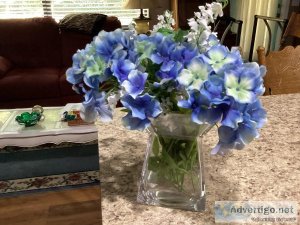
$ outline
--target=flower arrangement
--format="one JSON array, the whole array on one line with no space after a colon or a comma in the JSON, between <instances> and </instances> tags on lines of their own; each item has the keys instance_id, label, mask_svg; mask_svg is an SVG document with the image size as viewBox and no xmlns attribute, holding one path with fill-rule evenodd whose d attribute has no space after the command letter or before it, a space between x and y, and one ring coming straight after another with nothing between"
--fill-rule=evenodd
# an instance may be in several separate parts
<instances>
[{"instance_id":1,"label":"flower arrangement","mask_svg":"<svg viewBox=\"0 0 300 225\"><path fill-rule=\"evenodd\" d=\"M195 13L195 17L188 20L190 30L186 31L173 29L174 19L169 11L158 17L159 23L155 25L150 35L138 34L133 30L124 30L118 29L112 32L101 31L85 49L79 50L74 54L72 67L67 70L67 80L72 84L75 91L84 96L82 115L83 119L90 121L95 120L97 116L103 121L108 121L112 119L112 111L119 98L128 113L122 120L125 127L132 130L143 130L151 125L153 120L163 114L174 113L190 115L191 120L197 124L218 124L219 143L213 148L212 154L225 154L231 149L241 149L258 136L258 130L264 124L266 115L258 97L264 93L263 78L267 70L255 62L244 63L239 51L231 51L220 43L215 33L211 32L210 24L214 22L218 16L223 16L222 5L219 1L199 7L200 11Z\"/></svg>"}]
</instances>

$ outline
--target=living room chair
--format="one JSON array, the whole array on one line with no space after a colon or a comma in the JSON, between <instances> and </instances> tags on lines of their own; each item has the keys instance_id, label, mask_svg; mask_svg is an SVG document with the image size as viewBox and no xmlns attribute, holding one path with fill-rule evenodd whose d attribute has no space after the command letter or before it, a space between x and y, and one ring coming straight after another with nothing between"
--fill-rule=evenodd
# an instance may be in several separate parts
<instances>
[{"instance_id":1,"label":"living room chair","mask_svg":"<svg viewBox=\"0 0 300 225\"><path fill-rule=\"evenodd\" d=\"M252 61L254 48L256 34L258 21L259 19L263 21L267 28L268 32L268 43L266 55L267 55L270 53L272 37L272 31L269 22L273 22L277 23L282 32L282 37L287 25L287 19L282 19L274 17L269 17L265 16L255 15L254 18L253 29L250 47L249 58L250 63Z\"/></svg>"},{"instance_id":2,"label":"living room chair","mask_svg":"<svg viewBox=\"0 0 300 225\"><path fill-rule=\"evenodd\" d=\"M296 93L300 92L300 44L295 48L292 46L286 46L283 50L277 51L272 51L266 56L265 52L265 48L261 46L257 48L258 58L259 64L267 66L267 73L264 79L264 84L266 88L265 95L284 94L292 93Z\"/></svg>"},{"instance_id":3,"label":"living room chair","mask_svg":"<svg viewBox=\"0 0 300 225\"><path fill-rule=\"evenodd\" d=\"M229 48L235 46L237 46L236 47L240 45L240 40L243 22L243 21L235 19L231 17L227 16L223 16L218 18L215 25L213 29L213 32L217 32L220 39L220 43L225 45L229 47ZM237 26L237 32L235 33L234 34L231 30L234 24L238 25Z\"/></svg>"}]
</instances>

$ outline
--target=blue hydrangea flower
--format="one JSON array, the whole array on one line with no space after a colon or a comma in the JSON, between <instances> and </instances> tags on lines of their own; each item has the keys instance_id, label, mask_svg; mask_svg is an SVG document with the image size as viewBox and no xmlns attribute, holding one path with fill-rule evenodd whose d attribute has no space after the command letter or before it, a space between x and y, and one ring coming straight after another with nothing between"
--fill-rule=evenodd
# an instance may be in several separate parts
<instances>
[{"instance_id":1,"label":"blue hydrangea flower","mask_svg":"<svg viewBox=\"0 0 300 225\"><path fill-rule=\"evenodd\" d=\"M126 32L122 31L121 29L117 29L117 30L111 32L101 31L96 37L94 41L95 43L96 53L100 55L104 60L107 63L114 59L121 60L119 59L124 59L129 57L128 55L130 51L133 51L134 47L134 41L132 33L130 31Z\"/></svg>"},{"instance_id":2,"label":"blue hydrangea flower","mask_svg":"<svg viewBox=\"0 0 300 225\"><path fill-rule=\"evenodd\" d=\"M123 125L128 129L131 130L143 130L148 127L151 123L151 122L148 118L142 119L135 117L133 117L131 112L129 112L126 116L122 118Z\"/></svg>"},{"instance_id":3,"label":"blue hydrangea flower","mask_svg":"<svg viewBox=\"0 0 300 225\"><path fill-rule=\"evenodd\" d=\"M220 101L224 101L224 100L229 98L223 94L225 93L224 80L223 78L214 74L213 74L209 76L207 81L205 81L200 91L201 91L201 94L206 96L207 98L212 100L212 103Z\"/></svg>"},{"instance_id":4,"label":"blue hydrangea flower","mask_svg":"<svg viewBox=\"0 0 300 225\"><path fill-rule=\"evenodd\" d=\"M121 59L119 60L113 60L112 67L111 65L111 70L114 76L118 79L119 83L121 83L129 78L128 77L128 76L131 71L135 69L136 66L130 60L126 59Z\"/></svg>"},{"instance_id":5,"label":"blue hydrangea flower","mask_svg":"<svg viewBox=\"0 0 300 225\"><path fill-rule=\"evenodd\" d=\"M82 82L84 74L82 73L85 71L86 67L87 60L86 59L86 54L85 50L78 50L73 56L72 58L73 62L72 67L68 68L66 72L66 78L68 82L74 85L79 83Z\"/></svg>"},{"instance_id":6,"label":"blue hydrangea flower","mask_svg":"<svg viewBox=\"0 0 300 225\"><path fill-rule=\"evenodd\" d=\"M197 49L192 47L192 46L186 43L182 43L181 45L177 45L174 50L171 54L170 56L174 61L182 63L185 68L189 63L190 65L191 60L196 57L199 53Z\"/></svg>"},{"instance_id":7,"label":"blue hydrangea flower","mask_svg":"<svg viewBox=\"0 0 300 225\"><path fill-rule=\"evenodd\" d=\"M213 33L209 35L207 42L208 42L208 46L211 47L217 45L221 44L220 43L220 42L215 33Z\"/></svg>"},{"instance_id":8,"label":"blue hydrangea flower","mask_svg":"<svg viewBox=\"0 0 300 225\"><path fill-rule=\"evenodd\" d=\"M144 91L145 85L147 78L148 74L147 73L143 73L137 70L133 70L129 73L128 78L128 80L125 80L122 84L122 85L125 89L126 92L134 98L135 98Z\"/></svg>"},{"instance_id":9,"label":"blue hydrangea flower","mask_svg":"<svg viewBox=\"0 0 300 225\"><path fill-rule=\"evenodd\" d=\"M245 106L241 106L240 112L241 110L243 113L244 120L248 121L252 121L256 123L256 128L262 128L262 127L266 122L267 121L266 116L266 112L263 108L260 100L258 98L254 103L250 104L247 104L245 108Z\"/></svg>"},{"instance_id":10,"label":"blue hydrangea flower","mask_svg":"<svg viewBox=\"0 0 300 225\"><path fill-rule=\"evenodd\" d=\"M102 122L107 122L112 120L112 112L107 102L105 97L106 97L104 92L99 92L92 89L85 94L85 101L81 104L83 105L83 109L81 115L82 119L86 120L84 121L92 122L96 120L96 119L98 115Z\"/></svg>"},{"instance_id":11,"label":"blue hydrangea flower","mask_svg":"<svg viewBox=\"0 0 300 225\"><path fill-rule=\"evenodd\" d=\"M203 95L198 91L191 91L190 93L189 91L189 96L188 100L182 100L178 101L178 106L182 108L191 109L192 113L191 117L193 122L200 124L209 123L209 124L213 124L221 120L224 111L226 111L228 107L228 102L226 101L221 101L214 103L213 105L211 100L207 96Z\"/></svg>"},{"instance_id":12,"label":"blue hydrangea flower","mask_svg":"<svg viewBox=\"0 0 300 225\"><path fill-rule=\"evenodd\" d=\"M211 73L212 69L209 64L202 62L204 61L198 58L194 58L187 67L188 68L182 70L176 80L188 90L200 90L201 87L203 83L207 80L210 73Z\"/></svg>"},{"instance_id":13,"label":"blue hydrangea flower","mask_svg":"<svg viewBox=\"0 0 300 225\"><path fill-rule=\"evenodd\" d=\"M231 108L225 113L224 114L221 123L224 126L230 127L231 128L236 129L238 128L238 124L243 121L243 116L241 112L237 109L233 108Z\"/></svg>"},{"instance_id":14,"label":"blue hydrangea flower","mask_svg":"<svg viewBox=\"0 0 300 225\"><path fill-rule=\"evenodd\" d=\"M242 60L240 55L236 52L230 52L227 47L226 47L222 45L215 45L208 50L205 55L202 55L204 61L211 65L215 72L217 73L221 73L226 69L232 68L242 64Z\"/></svg>"},{"instance_id":15,"label":"blue hydrangea flower","mask_svg":"<svg viewBox=\"0 0 300 225\"><path fill-rule=\"evenodd\" d=\"M156 48L152 53L150 57L151 61L156 64L161 65L160 69L157 73L156 75L161 79L175 79L177 76L179 72L183 67L182 63L177 61L172 58L172 54L174 53L176 45L175 41L173 40L171 36L162 36L162 34L156 33L154 37L149 38L150 41L154 41Z\"/></svg>"},{"instance_id":16,"label":"blue hydrangea flower","mask_svg":"<svg viewBox=\"0 0 300 225\"><path fill-rule=\"evenodd\" d=\"M253 139L259 137L258 130L266 121L266 113L264 109L263 109L259 100L258 100L251 104L240 105L241 114L243 119L239 122L237 127L233 126L227 126L228 124L220 126L218 130L219 137L219 141L215 148L210 152L213 154L219 154L223 155L227 153L231 149L239 149L237 150L243 149L245 145L249 144Z\"/></svg>"},{"instance_id":17,"label":"blue hydrangea flower","mask_svg":"<svg viewBox=\"0 0 300 225\"><path fill-rule=\"evenodd\" d=\"M84 73L84 83L91 88L93 88L95 89L99 87L99 84L105 81L110 78L109 74L106 73L107 66L103 60L99 57L97 57L89 56L86 63L86 69Z\"/></svg>"},{"instance_id":18,"label":"blue hydrangea flower","mask_svg":"<svg viewBox=\"0 0 300 225\"><path fill-rule=\"evenodd\" d=\"M227 95L232 96L237 102L242 103L252 103L256 100L257 96L263 94L265 90L263 84L263 76L265 71L262 69L260 69L257 63L246 63L235 70L231 70L225 73L224 81Z\"/></svg>"},{"instance_id":19,"label":"blue hydrangea flower","mask_svg":"<svg viewBox=\"0 0 300 225\"><path fill-rule=\"evenodd\" d=\"M132 117L138 118L143 120L147 118L156 118L162 111L160 104L158 101L148 94L145 94L141 96L138 96L134 99L132 96L128 95L123 96L121 100L121 102L125 108L129 109L132 113Z\"/></svg>"},{"instance_id":20,"label":"blue hydrangea flower","mask_svg":"<svg viewBox=\"0 0 300 225\"><path fill-rule=\"evenodd\" d=\"M155 43L151 42L150 38L146 35L145 35L142 34L138 36L136 41L135 44L135 52L139 54L138 60L141 62L142 60L146 58L150 58L151 56L151 55L156 48L156 47Z\"/></svg>"}]
</instances>

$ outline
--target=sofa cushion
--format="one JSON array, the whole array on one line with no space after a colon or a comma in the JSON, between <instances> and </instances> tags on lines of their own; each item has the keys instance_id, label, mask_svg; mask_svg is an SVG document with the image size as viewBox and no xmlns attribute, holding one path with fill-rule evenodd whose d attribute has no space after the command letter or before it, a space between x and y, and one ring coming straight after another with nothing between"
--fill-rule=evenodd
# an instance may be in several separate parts
<instances>
[{"instance_id":1,"label":"sofa cushion","mask_svg":"<svg viewBox=\"0 0 300 225\"><path fill-rule=\"evenodd\" d=\"M9 59L13 62L15 66L22 67L53 67L61 65L61 41L58 26L54 19L47 17L43 18L14 19L0 19L0 55Z\"/></svg>"},{"instance_id":2,"label":"sofa cushion","mask_svg":"<svg viewBox=\"0 0 300 225\"><path fill-rule=\"evenodd\" d=\"M59 89L59 79L60 69L56 68L17 68L10 71L0 79L0 96L3 101L7 101L11 100L15 101L22 100L31 99L52 98L60 96Z\"/></svg>"},{"instance_id":3,"label":"sofa cushion","mask_svg":"<svg viewBox=\"0 0 300 225\"><path fill-rule=\"evenodd\" d=\"M12 62L6 58L2 56L0 56L0 77L8 72L13 66Z\"/></svg>"}]
</instances>

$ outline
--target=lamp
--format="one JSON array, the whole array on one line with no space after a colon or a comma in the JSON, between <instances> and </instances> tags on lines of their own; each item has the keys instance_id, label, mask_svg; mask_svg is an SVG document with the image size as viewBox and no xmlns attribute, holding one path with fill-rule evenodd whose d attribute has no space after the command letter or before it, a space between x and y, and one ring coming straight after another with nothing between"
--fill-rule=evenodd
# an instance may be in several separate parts
<instances>
[{"instance_id":1,"label":"lamp","mask_svg":"<svg viewBox=\"0 0 300 225\"><path fill-rule=\"evenodd\" d=\"M144 8L153 8L155 5L155 1L153 0L126 0L124 6L124 8L129 9L140 9L140 15L138 18L134 18L134 20L136 24L136 29L137 33L147 33L149 30L149 22L151 19L144 16L143 11Z\"/></svg>"}]
</instances>

